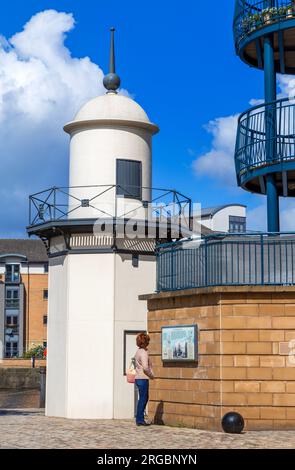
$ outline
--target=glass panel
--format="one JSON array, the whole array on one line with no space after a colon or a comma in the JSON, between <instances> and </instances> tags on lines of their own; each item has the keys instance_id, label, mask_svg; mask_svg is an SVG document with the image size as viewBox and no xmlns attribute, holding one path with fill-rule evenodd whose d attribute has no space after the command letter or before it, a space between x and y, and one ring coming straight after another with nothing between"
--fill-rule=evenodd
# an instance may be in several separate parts
<instances>
[{"instance_id":1,"label":"glass panel","mask_svg":"<svg viewBox=\"0 0 295 470\"><path fill-rule=\"evenodd\" d=\"M18 283L20 280L20 265L18 264L9 264L7 265L6 266L6 272L5 281L11 283Z\"/></svg>"},{"instance_id":2,"label":"glass panel","mask_svg":"<svg viewBox=\"0 0 295 470\"><path fill-rule=\"evenodd\" d=\"M19 308L19 289L17 288L15 289L11 288L7 288L6 291L6 308Z\"/></svg>"}]
</instances>

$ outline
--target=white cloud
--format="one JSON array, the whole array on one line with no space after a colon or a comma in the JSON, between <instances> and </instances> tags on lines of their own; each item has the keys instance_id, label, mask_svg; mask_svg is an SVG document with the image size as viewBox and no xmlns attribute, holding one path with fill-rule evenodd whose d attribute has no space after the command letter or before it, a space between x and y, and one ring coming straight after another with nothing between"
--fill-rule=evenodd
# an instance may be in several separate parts
<instances>
[{"instance_id":1,"label":"white cloud","mask_svg":"<svg viewBox=\"0 0 295 470\"><path fill-rule=\"evenodd\" d=\"M278 85L280 90L280 94L279 97L286 97L293 98L295 95L295 79L293 76L287 75L278 75Z\"/></svg>"},{"instance_id":2,"label":"white cloud","mask_svg":"<svg viewBox=\"0 0 295 470\"><path fill-rule=\"evenodd\" d=\"M0 234L15 233L27 224L27 215L28 195L52 185L67 184L68 140L62 129L63 125L72 119L82 104L91 98L105 92L102 82L103 78L103 71L87 57L83 58L74 58L64 43L66 36L75 26L73 15L52 10L48 10L34 15L21 31L9 39L0 35L0 150L1 172L0 213Z\"/></svg>"},{"instance_id":3,"label":"white cloud","mask_svg":"<svg viewBox=\"0 0 295 470\"><path fill-rule=\"evenodd\" d=\"M281 231L288 232L295 232L295 213L294 198L280 198L280 227ZM267 231L267 207L266 198L264 198L264 202L256 207L251 209L248 209L247 214L247 222L248 230L261 231Z\"/></svg>"},{"instance_id":4,"label":"white cloud","mask_svg":"<svg viewBox=\"0 0 295 470\"><path fill-rule=\"evenodd\" d=\"M232 115L234 116L223 117L210 121L208 125L204 128L212 135L212 146L210 150L196 159L193 163L194 170L197 176L204 177L208 177L219 180L223 183L231 185L236 184L235 170L233 157L236 137L238 115Z\"/></svg>"},{"instance_id":5,"label":"white cloud","mask_svg":"<svg viewBox=\"0 0 295 470\"><path fill-rule=\"evenodd\" d=\"M247 230L252 231L260 231L264 232L267 231L267 213L266 200L265 203L258 206L254 208L250 209L247 210Z\"/></svg>"}]
</instances>

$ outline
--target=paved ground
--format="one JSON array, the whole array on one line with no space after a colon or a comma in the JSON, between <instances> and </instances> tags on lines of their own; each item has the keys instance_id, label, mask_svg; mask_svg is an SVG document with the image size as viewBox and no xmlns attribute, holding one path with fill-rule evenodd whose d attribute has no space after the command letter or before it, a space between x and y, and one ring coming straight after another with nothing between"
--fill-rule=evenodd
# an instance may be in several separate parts
<instances>
[{"instance_id":1,"label":"paved ground","mask_svg":"<svg viewBox=\"0 0 295 470\"><path fill-rule=\"evenodd\" d=\"M45 417L41 410L0 410L0 449L35 448L68 448L125 449L136 448L141 449L144 444L144 449L175 449L182 448L186 449L239 448L295 448L295 432L249 432L242 435L231 435L179 428L175 428L164 426L152 426L148 428L137 428L132 421L79 421Z\"/></svg>"}]
</instances>

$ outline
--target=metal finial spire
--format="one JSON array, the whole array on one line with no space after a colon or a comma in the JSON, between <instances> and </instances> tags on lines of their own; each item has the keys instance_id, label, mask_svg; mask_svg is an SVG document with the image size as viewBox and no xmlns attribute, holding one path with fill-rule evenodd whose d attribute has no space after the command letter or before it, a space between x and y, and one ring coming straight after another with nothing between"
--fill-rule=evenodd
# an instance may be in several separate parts
<instances>
[{"instance_id":1,"label":"metal finial spire","mask_svg":"<svg viewBox=\"0 0 295 470\"><path fill-rule=\"evenodd\" d=\"M111 32L110 56L109 71L109 73L105 76L103 81L104 87L108 90L107 93L117 93L117 90L120 86L121 80L120 82L120 77L116 74L115 69L115 53L114 36L115 28L112 27L110 30Z\"/></svg>"},{"instance_id":2,"label":"metal finial spire","mask_svg":"<svg viewBox=\"0 0 295 470\"><path fill-rule=\"evenodd\" d=\"M116 74L115 73L115 54L114 35L115 29L113 26L110 30L111 34L110 53L109 74L110 73Z\"/></svg>"}]
</instances>

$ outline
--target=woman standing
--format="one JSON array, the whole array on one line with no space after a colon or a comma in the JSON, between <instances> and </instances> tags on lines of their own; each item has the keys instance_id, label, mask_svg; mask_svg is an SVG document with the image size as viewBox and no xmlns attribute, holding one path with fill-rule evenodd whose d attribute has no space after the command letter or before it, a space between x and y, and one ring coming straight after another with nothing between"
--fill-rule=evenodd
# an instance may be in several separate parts
<instances>
[{"instance_id":1,"label":"woman standing","mask_svg":"<svg viewBox=\"0 0 295 470\"><path fill-rule=\"evenodd\" d=\"M136 342L138 349L135 356L136 370L135 383L138 389L139 393L139 398L137 406L136 422L137 426L148 426L149 424L145 422L144 418L144 414L146 406L148 402L149 396L149 379L153 380L154 378L151 361L150 362L148 351L148 347L150 340L150 336L146 333L141 333L136 337Z\"/></svg>"}]
</instances>

